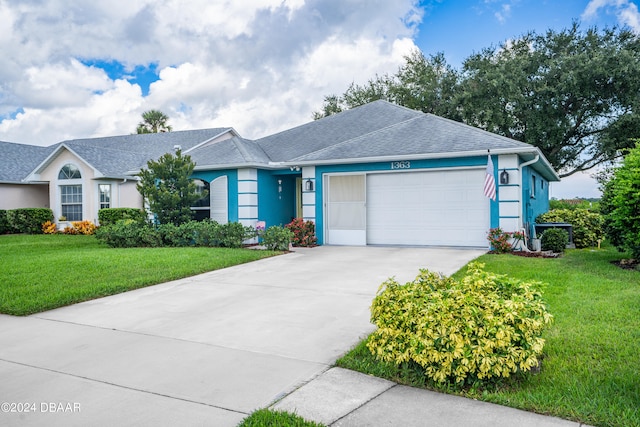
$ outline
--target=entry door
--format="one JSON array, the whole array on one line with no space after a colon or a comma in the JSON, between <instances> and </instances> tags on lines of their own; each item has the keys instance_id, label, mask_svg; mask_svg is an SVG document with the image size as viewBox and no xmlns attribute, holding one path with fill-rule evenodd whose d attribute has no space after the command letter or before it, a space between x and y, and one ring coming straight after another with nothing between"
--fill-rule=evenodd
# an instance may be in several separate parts
<instances>
[{"instance_id":1,"label":"entry door","mask_svg":"<svg viewBox=\"0 0 640 427\"><path fill-rule=\"evenodd\" d=\"M355 175L328 175L326 184L327 193L327 243L338 245L366 245L366 179L364 173Z\"/></svg>"}]
</instances>

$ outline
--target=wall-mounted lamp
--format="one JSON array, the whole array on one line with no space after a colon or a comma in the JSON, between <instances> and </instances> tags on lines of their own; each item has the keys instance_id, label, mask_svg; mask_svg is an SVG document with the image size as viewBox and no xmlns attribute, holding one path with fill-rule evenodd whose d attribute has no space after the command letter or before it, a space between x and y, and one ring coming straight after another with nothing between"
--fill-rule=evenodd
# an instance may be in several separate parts
<instances>
[{"instance_id":1,"label":"wall-mounted lamp","mask_svg":"<svg viewBox=\"0 0 640 427\"><path fill-rule=\"evenodd\" d=\"M282 180L280 179L278 179L278 196L280 200L282 197Z\"/></svg>"},{"instance_id":2,"label":"wall-mounted lamp","mask_svg":"<svg viewBox=\"0 0 640 427\"><path fill-rule=\"evenodd\" d=\"M307 179L305 182L305 190L308 191L313 191L314 189L313 181L311 179Z\"/></svg>"},{"instance_id":3,"label":"wall-mounted lamp","mask_svg":"<svg viewBox=\"0 0 640 427\"><path fill-rule=\"evenodd\" d=\"M500 177L500 184L505 185L507 185L509 182L509 175L505 168L501 173L499 179Z\"/></svg>"},{"instance_id":4,"label":"wall-mounted lamp","mask_svg":"<svg viewBox=\"0 0 640 427\"><path fill-rule=\"evenodd\" d=\"M298 172L300 171L300 167L298 166L291 166L290 169L290 171L294 171Z\"/></svg>"}]
</instances>

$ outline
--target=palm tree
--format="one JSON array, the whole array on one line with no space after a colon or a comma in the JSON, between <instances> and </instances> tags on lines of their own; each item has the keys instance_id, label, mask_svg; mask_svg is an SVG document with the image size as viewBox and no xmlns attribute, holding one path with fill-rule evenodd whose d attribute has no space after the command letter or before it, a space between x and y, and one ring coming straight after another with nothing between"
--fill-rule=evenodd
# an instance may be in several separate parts
<instances>
[{"instance_id":1,"label":"palm tree","mask_svg":"<svg viewBox=\"0 0 640 427\"><path fill-rule=\"evenodd\" d=\"M142 117L143 121L138 124L137 129L137 134L155 133L164 132L170 132L172 129L172 127L166 123L170 118L159 110L150 110L142 113Z\"/></svg>"}]
</instances>

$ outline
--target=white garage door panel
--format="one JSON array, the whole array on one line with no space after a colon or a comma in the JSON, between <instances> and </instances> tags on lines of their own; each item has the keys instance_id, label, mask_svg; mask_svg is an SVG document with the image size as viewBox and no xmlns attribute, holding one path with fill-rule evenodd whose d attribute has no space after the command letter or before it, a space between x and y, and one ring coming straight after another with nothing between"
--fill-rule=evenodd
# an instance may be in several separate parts
<instances>
[{"instance_id":1,"label":"white garage door panel","mask_svg":"<svg viewBox=\"0 0 640 427\"><path fill-rule=\"evenodd\" d=\"M483 194L484 170L468 170L372 174L367 176L367 243L372 244L439 245L454 246L487 246L486 234L489 227L489 201Z\"/></svg>"}]
</instances>

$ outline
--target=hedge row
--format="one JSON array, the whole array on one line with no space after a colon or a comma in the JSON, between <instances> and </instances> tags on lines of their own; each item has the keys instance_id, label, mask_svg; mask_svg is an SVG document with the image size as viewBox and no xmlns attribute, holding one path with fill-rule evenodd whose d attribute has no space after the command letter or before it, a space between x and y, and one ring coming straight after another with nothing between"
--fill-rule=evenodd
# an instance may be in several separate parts
<instances>
[{"instance_id":1,"label":"hedge row","mask_svg":"<svg viewBox=\"0 0 640 427\"><path fill-rule=\"evenodd\" d=\"M48 221L52 221L54 218L52 210L48 208L23 208L11 210L0 210L0 234L15 233L42 234L42 224Z\"/></svg>"},{"instance_id":2,"label":"hedge row","mask_svg":"<svg viewBox=\"0 0 640 427\"><path fill-rule=\"evenodd\" d=\"M98 211L98 220L100 225L103 226L114 224L120 220L132 220L143 223L147 220L147 216L144 210L133 208L105 208Z\"/></svg>"},{"instance_id":3,"label":"hedge row","mask_svg":"<svg viewBox=\"0 0 640 427\"><path fill-rule=\"evenodd\" d=\"M99 227L95 233L97 238L112 247L156 247L169 246L176 247L193 246L226 247L238 248L243 246L243 242L256 236L255 230L251 227L246 227L237 222L224 224L220 224L214 221L191 221L177 226L173 224L163 224L156 227L148 223L129 219L125 219L109 225Z\"/></svg>"}]
</instances>

